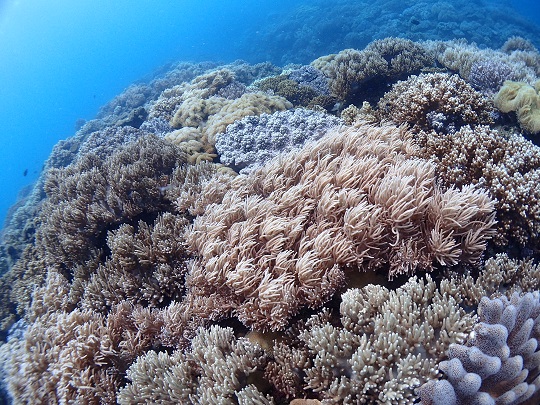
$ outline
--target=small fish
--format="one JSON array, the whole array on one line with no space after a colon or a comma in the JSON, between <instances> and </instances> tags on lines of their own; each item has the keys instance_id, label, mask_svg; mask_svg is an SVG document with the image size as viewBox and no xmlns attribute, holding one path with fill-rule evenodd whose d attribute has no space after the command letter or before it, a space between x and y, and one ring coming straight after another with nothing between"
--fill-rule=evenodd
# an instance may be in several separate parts
<instances>
[{"instance_id":1,"label":"small fish","mask_svg":"<svg viewBox=\"0 0 540 405\"><path fill-rule=\"evenodd\" d=\"M26 177L28 173L28 169L26 168L23 173L23 177L24 175Z\"/></svg>"}]
</instances>

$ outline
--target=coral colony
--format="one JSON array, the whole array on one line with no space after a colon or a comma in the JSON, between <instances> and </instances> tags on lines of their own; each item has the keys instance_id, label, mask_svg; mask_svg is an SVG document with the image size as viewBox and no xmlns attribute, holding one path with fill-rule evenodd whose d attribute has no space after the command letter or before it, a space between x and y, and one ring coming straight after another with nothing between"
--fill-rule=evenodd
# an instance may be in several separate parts
<instances>
[{"instance_id":1,"label":"coral colony","mask_svg":"<svg viewBox=\"0 0 540 405\"><path fill-rule=\"evenodd\" d=\"M13 403L130 404L536 404L540 401L540 229L540 103L540 53L528 41L514 36L498 51L462 41L414 41L394 38L373 41L363 50L350 49L314 60L310 65L279 68L269 63L250 65L241 61L226 65L182 63L148 83L131 86L54 149L32 194L13 211L3 237L0 288L0 352L3 388Z\"/></svg>"}]
</instances>

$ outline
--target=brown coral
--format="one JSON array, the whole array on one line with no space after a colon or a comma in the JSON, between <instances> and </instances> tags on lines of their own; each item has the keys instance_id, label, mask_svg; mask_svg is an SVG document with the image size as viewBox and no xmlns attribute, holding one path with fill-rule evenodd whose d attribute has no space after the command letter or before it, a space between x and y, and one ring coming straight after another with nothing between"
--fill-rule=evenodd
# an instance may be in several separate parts
<instances>
[{"instance_id":1,"label":"brown coral","mask_svg":"<svg viewBox=\"0 0 540 405\"><path fill-rule=\"evenodd\" d=\"M436 164L440 178L448 185L461 186L467 184L476 184L487 189L496 200L498 227L495 241L499 246L516 245L520 249L531 249L538 252L540 229L540 207L538 202L540 198L540 148L520 135L508 135L486 126L465 126L457 132L441 135L433 131L421 134L417 139L421 148L420 153L422 157L432 159Z\"/></svg>"},{"instance_id":2,"label":"brown coral","mask_svg":"<svg viewBox=\"0 0 540 405\"><path fill-rule=\"evenodd\" d=\"M447 132L451 129L457 129L466 124L486 124L492 122L491 114L494 109L485 98L462 79L457 76L443 73L432 73L409 77L406 81L400 81L393 85L391 90L385 94L378 104L378 111L381 119L388 119L398 124L407 123L416 130L425 129L436 129L443 132Z\"/></svg>"},{"instance_id":3,"label":"brown coral","mask_svg":"<svg viewBox=\"0 0 540 405\"><path fill-rule=\"evenodd\" d=\"M404 129L391 126L375 127L362 125L358 127L330 133L319 141L289 155L285 155L247 176L237 176L221 204L209 206L205 214L196 218L192 229L186 235L190 248L200 259L189 274L189 284L206 294L213 292L229 297L235 308L234 314L245 324L257 329L282 329L301 307L317 307L329 299L344 282L347 271L386 268L390 277L419 269L430 270L433 263L454 264L460 261L475 262L482 253L494 222L493 204L485 193L469 188L443 190L436 186L434 168L428 161L409 158L413 148Z\"/></svg>"},{"instance_id":4,"label":"brown coral","mask_svg":"<svg viewBox=\"0 0 540 405\"><path fill-rule=\"evenodd\" d=\"M369 285L361 289L348 289L341 297L340 313L337 321L328 311L324 311L293 327L283 340L276 343L273 350L274 361L268 364L265 375L282 395L289 397L303 394L320 399L322 403L343 404L412 404L415 400L414 389L427 380L437 375L436 364L443 359L450 344L463 342L473 327L476 317L466 312L458 305L462 302L454 282L439 286L427 275L425 281L412 278L403 286L393 291L378 285ZM304 378L291 379L296 368L306 374Z\"/></svg>"},{"instance_id":5,"label":"brown coral","mask_svg":"<svg viewBox=\"0 0 540 405\"><path fill-rule=\"evenodd\" d=\"M423 68L433 65L433 57L420 45L409 40L398 38L387 38L374 41L361 51L349 49L340 52L327 61L314 63L330 78L330 87L335 96L341 99L351 98L354 86L363 85L371 79L391 78L395 80L411 74L419 72Z\"/></svg>"}]
</instances>

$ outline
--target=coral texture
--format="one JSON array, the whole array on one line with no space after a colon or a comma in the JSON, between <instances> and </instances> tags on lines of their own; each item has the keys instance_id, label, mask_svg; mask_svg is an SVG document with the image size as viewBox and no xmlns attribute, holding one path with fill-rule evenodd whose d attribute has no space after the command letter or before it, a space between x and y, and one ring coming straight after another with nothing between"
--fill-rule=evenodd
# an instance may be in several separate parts
<instances>
[{"instance_id":1,"label":"coral texture","mask_svg":"<svg viewBox=\"0 0 540 405\"><path fill-rule=\"evenodd\" d=\"M375 127L363 125L358 127L335 131L298 151L278 157L265 166L245 176L236 178L220 204L209 206L204 215L198 216L186 236L190 249L201 259L190 275L190 283L207 294L216 292L228 297L236 307L234 314L245 324L257 329L283 329L291 317L304 307L316 308L329 299L344 283L347 272L385 268L390 278L400 274L411 274L417 270L430 270L434 264L455 264L461 261L474 263L481 255L493 231L494 220L493 203L485 193L470 187L442 189L436 185L434 166L425 160L410 158L413 148L404 129L392 126Z\"/></svg>"},{"instance_id":2,"label":"coral texture","mask_svg":"<svg viewBox=\"0 0 540 405\"><path fill-rule=\"evenodd\" d=\"M448 185L458 185L475 184L488 190L496 200L498 227L495 241L499 246L516 245L520 249L537 251L540 234L540 176L540 148L518 134L508 135L486 126L464 126L459 131L442 135L433 131L421 134L416 138L421 148L420 156L434 160L440 177Z\"/></svg>"},{"instance_id":3,"label":"coral texture","mask_svg":"<svg viewBox=\"0 0 540 405\"><path fill-rule=\"evenodd\" d=\"M418 72L424 67L431 66L433 62L431 55L421 46L409 40L395 38L373 41L365 49L360 51L352 49L342 51L333 57L329 63L323 65L322 71L330 77L330 87L334 95L341 99L347 99L353 96L353 87L365 85L370 80L385 78L392 78L396 80Z\"/></svg>"},{"instance_id":4,"label":"coral texture","mask_svg":"<svg viewBox=\"0 0 540 405\"><path fill-rule=\"evenodd\" d=\"M283 394L289 397L313 392L324 404L412 404L415 400L414 389L437 375L436 364L445 358L445 353L451 344L463 343L474 325L476 317L467 313L459 306L461 299L454 283L447 283L438 288L428 275L425 281L413 277L403 286L393 291L381 286L371 284L361 289L349 289L342 296L339 321L332 320L329 313L323 312L290 330L288 340L276 343L273 350L274 362L268 363L266 375ZM303 380L294 372L301 368L305 373Z\"/></svg>"},{"instance_id":5,"label":"coral texture","mask_svg":"<svg viewBox=\"0 0 540 405\"><path fill-rule=\"evenodd\" d=\"M495 104L502 112L507 113L511 111L515 111L517 116L518 121L522 129L532 134L536 134L540 132L540 97L539 93L540 87L540 80L534 84L534 87L522 82L505 81L504 84L495 97Z\"/></svg>"},{"instance_id":6,"label":"coral texture","mask_svg":"<svg viewBox=\"0 0 540 405\"><path fill-rule=\"evenodd\" d=\"M342 121L331 115L304 109L295 109L271 114L263 114L259 116L248 116L228 126L226 132L216 135L216 147L221 163L241 169L263 164L281 152L287 152L294 148L300 148L306 141L320 139L329 129L340 125Z\"/></svg>"},{"instance_id":7,"label":"coral texture","mask_svg":"<svg viewBox=\"0 0 540 405\"><path fill-rule=\"evenodd\" d=\"M462 79L457 76L443 73L430 73L417 76L411 76L406 80L398 82L392 86L391 90L384 95L378 103L379 113L383 119L389 119L398 124L409 123L415 130L424 129L435 129L445 132L452 132L467 124L487 124L492 122L491 113L493 109L487 100ZM434 114L442 116L436 120L442 125L434 125L432 118Z\"/></svg>"},{"instance_id":8,"label":"coral texture","mask_svg":"<svg viewBox=\"0 0 540 405\"><path fill-rule=\"evenodd\" d=\"M177 351L170 354L160 352L150 351L138 359L127 371L127 377L131 382L119 391L118 400L120 404L148 403L185 404L193 403L200 404L256 404L267 405L274 404L273 400L259 391L255 384L266 363L266 356L261 347L244 338L236 339L232 329L214 326L209 329L200 329L192 341L190 350L186 352Z\"/></svg>"},{"instance_id":9,"label":"coral texture","mask_svg":"<svg viewBox=\"0 0 540 405\"><path fill-rule=\"evenodd\" d=\"M520 296L516 293L509 299L504 297L493 299L483 298L478 306L479 321L465 345L457 344L451 345L448 351L449 360L440 363L439 367L448 380L437 381L433 380L421 387L419 391L423 404L446 405L466 403L491 404L519 404L532 397L540 386L540 351L538 347L540 315L540 294L536 292ZM447 396L441 396L441 392L445 392Z\"/></svg>"}]
</instances>

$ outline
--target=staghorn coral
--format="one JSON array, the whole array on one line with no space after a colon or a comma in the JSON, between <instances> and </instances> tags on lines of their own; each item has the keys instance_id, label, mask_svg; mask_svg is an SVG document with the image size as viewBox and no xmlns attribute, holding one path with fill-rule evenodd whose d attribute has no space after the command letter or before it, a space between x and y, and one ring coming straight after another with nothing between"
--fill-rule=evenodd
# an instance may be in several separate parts
<instances>
[{"instance_id":1,"label":"staghorn coral","mask_svg":"<svg viewBox=\"0 0 540 405\"><path fill-rule=\"evenodd\" d=\"M495 97L495 104L498 109L505 113L515 110L520 127L524 130L532 134L536 134L540 133L540 97L539 93L540 87L540 80L534 84L534 87L522 82L516 82L507 80L499 91Z\"/></svg>"},{"instance_id":2,"label":"staghorn coral","mask_svg":"<svg viewBox=\"0 0 540 405\"><path fill-rule=\"evenodd\" d=\"M479 320L465 345L454 344L449 347L448 354L450 360L441 362L438 366L448 379L438 381L432 380L418 390L423 404L443 404L448 405L462 403L496 404L519 404L527 400L540 390L540 352L538 348L540 313L540 294L536 292L523 295L513 294L510 300L505 297L493 299L482 298L478 308ZM449 393L445 398L436 393L443 391Z\"/></svg>"},{"instance_id":3,"label":"staghorn coral","mask_svg":"<svg viewBox=\"0 0 540 405\"><path fill-rule=\"evenodd\" d=\"M326 310L293 327L285 339L276 343L273 350L274 361L268 364L265 375L283 395L289 397L303 394L321 400L323 404L411 404L415 402L414 389L437 375L436 364L444 358L445 352L452 343L463 343L474 325L476 317L459 307L461 300L454 282L443 283L440 287L427 275L425 281L413 277L403 286L395 290L371 284L361 289L348 289L341 297L339 320L334 320ZM302 370L303 379L297 377L300 372L293 370Z\"/></svg>"},{"instance_id":4,"label":"staghorn coral","mask_svg":"<svg viewBox=\"0 0 540 405\"><path fill-rule=\"evenodd\" d=\"M422 46L409 40L397 38L386 38L386 39L374 41L361 51L349 49L340 52L320 69L330 78L330 86L332 93L340 99L349 99L360 90L354 87L366 86L366 82L383 78L396 80L418 72L423 68L433 65L433 58Z\"/></svg>"},{"instance_id":5,"label":"staghorn coral","mask_svg":"<svg viewBox=\"0 0 540 405\"><path fill-rule=\"evenodd\" d=\"M131 382L119 391L118 400L120 404L146 403L179 404L203 403L208 404L274 404L273 400L259 391L255 384L267 361L264 351L257 345L244 338L236 339L232 329L214 326L209 329L200 329L192 340L190 349L186 352L176 351L170 355L166 353L151 351L141 357L128 369L127 376Z\"/></svg>"},{"instance_id":6,"label":"staghorn coral","mask_svg":"<svg viewBox=\"0 0 540 405\"><path fill-rule=\"evenodd\" d=\"M433 131L420 134L417 139L421 148L419 156L432 159L437 166L437 170L441 179L445 184L460 186L468 184L475 184L487 189L496 200L498 228L494 241L500 246L508 245L537 252L540 233L540 207L538 203L540 196L539 179L540 173L540 148L518 134L508 135L486 126L464 126L457 132L441 135Z\"/></svg>"},{"instance_id":7,"label":"staghorn coral","mask_svg":"<svg viewBox=\"0 0 540 405\"><path fill-rule=\"evenodd\" d=\"M411 125L415 131L423 129L436 129L445 132L452 132L467 124L487 124L493 121L491 115L493 108L485 98L462 79L455 75L450 75L443 73L430 73L417 76L411 76L406 80L400 81L393 85L391 90L382 97L378 104L378 113L382 119L388 119L398 124L407 123ZM434 127L430 119L431 114L442 114L443 128Z\"/></svg>"},{"instance_id":8,"label":"staghorn coral","mask_svg":"<svg viewBox=\"0 0 540 405\"><path fill-rule=\"evenodd\" d=\"M470 187L442 190L435 183L434 167L427 161L409 158L413 145L403 138L409 136L404 129L392 126L375 127L364 125L332 132L320 140L290 154L282 155L246 176L236 177L220 204L209 206L204 214L197 217L186 238L190 248L200 259L190 272L188 285L199 289L202 294L216 293L229 297L239 320L255 329L283 329L291 317L304 307L316 308L326 301L343 285L347 272L385 268L390 278L399 274L410 274L419 269L430 270L434 262L445 265L460 262L476 262L492 234L494 219L493 204L486 194Z\"/></svg>"},{"instance_id":9,"label":"staghorn coral","mask_svg":"<svg viewBox=\"0 0 540 405\"><path fill-rule=\"evenodd\" d=\"M235 122L227 127L226 132L216 135L216 147L221 163L243 169L253 169L256 165L261 165L281 152L286 152L292 149L301 147L306 141L319 139L330 128L340 125L342 120L330 115L304 109L295 109L269 114L263 114L259 116L249 116Z\"/></svg>"}]
</instances>

